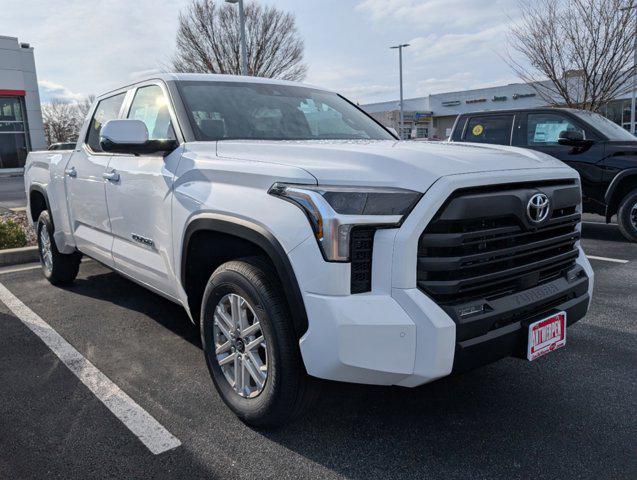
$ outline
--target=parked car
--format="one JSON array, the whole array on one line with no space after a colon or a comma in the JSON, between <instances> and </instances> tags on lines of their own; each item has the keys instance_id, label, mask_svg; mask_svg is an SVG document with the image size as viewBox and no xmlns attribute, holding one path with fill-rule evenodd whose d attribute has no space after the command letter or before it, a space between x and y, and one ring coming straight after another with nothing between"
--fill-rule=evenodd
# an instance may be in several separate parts
<instances>
[{"instance_id":1,"label":"parked car","mask_svg":"<svg viewBox=\"0 0 637 480\"><path fill-rule=\"evenodd\" d=\"M62 142L58 143L54 143L49 146L48 150L71 150L75 148L76 144L75 142Z\"/></svg>"},{"instance_id":2,"label":"parked car","mask_svg":"<svg viewBox=\"0 0 637 480\"><path fill-rule=\"evenodd\" d=\"M558 108L539 108L535 109L479 112L460 115L455 122L450 140L456 142L465 142L510 145L527 148L551 155L561 160L578 171L581 177L584 205L584 211L604 215L608 223L616 213L620 231L630 241L637 242L637 138L613 122L596 113L581 110Z\"/></svg>"},{"instance_id":3,"label":"parked car","mask_svg":"<svg viewBox=\"0 0 637 480\"><path fill-rule=\"evenodd\" d=\"M162 74L99 96L73 153L30 152L25 171L29 215L36 226L43 273L53 285L68 284L76 278L82 254L93 258L155 292L183 306L201 331L204 354L213 382L223 400L242 420L257 426L276 426L303 412L318 393L316 378L371 384L413 387L513 355L532 360L566 343L566 329L585 315L591 299L594 274L580 246L581 194L578 172L546 154L507 147L403 142L352 103L335 93L291 82L249 77L184 74Z\"/></svg>"}]
</instances>

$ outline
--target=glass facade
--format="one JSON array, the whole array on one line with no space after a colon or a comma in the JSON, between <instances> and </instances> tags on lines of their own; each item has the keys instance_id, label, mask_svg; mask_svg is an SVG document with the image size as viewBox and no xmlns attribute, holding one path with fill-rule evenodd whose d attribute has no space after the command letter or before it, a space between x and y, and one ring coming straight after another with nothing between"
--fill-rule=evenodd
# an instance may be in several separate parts
<instances>
[{"instance_id":1,"label":"glass facade","mask_svg":"<svg viewBox=\"0 0 637 480\"><path fill-rule=\"evenodd\" d=\"M24 101L22 97L0 97L0 168L16 168L24 166L28 150L28 129L25 116Z\"/></svg>"},{"instance_id":2,"label":"glass facade","mask_svg":"<svg viewBox=\"0 0 637 480\"><path fill-rule=\"evenodd\" d=\"M598 112L610 120L627 130L630 131L631 105L631 99L627 99L623 100L616 100L610 102Z\"/></svg>"}]
</instances>

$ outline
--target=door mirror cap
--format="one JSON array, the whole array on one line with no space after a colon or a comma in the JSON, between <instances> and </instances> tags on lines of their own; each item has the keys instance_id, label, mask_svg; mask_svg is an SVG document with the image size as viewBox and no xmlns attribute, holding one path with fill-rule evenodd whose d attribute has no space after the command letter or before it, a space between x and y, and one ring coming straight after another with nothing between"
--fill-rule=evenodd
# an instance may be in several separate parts
<instances>
[{"instance_id":1,"label":"door mirror cap","mask_svg":"<svg viewBox=\"0 0 637 480\"><path fill-rule=\"evenodd\" d=\"M387 127L387 130L391 133L397 138L399 137L398 132L395 128L391 127Z\"/></svg>"},{"instance_id":2,"label":"door mirror cap","mask_svg":"<svg viewBox=\"0 0 637 480\"><path fill-rule=\"evenodd\" d=\"M177 145L176 140L149 140L149 136L147 128L143 121L132 119L115 119L105 123L100 132L100 146L104 152L128 154L146 154L171 151L175 149Z\"/></svg>"},{"instance_id":3,"label":"door mirror cap","mask_svg":"<svg viewBox=\"0 0 637 480\"><path fill-rule=\"evenodd\" d=\"M588 140L585 140L583 135L580 131L570 130L565 130L560 133L558 139L558 144L563 145L580 147L579 146L586 146L592 142Z\"/></svg>"}]
</instances>

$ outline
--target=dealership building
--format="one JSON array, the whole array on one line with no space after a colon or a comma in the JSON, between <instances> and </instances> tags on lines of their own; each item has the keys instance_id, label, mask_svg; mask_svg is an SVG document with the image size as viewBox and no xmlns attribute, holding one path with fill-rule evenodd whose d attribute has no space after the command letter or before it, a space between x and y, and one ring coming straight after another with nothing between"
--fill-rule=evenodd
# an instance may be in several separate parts
<instances>
[{"instance_id":1,"label":"dealership building","mask_svg":"<svg viewBox=\"0 0 637 480\"><path fill-rule=\"evenodd\" d=\"M459 114L495 110L523 109L546 106L546 102L541 98L530 84L514 83L508 85L479 89L428 95L424 97L405 99L403 103L403 138L435 138L446 139L450 135L455 119ZM365 110L386 126L399 130L400 120L400 105L398 100L362 105ZM630 125L631 96L629 92L606 105L600 113L628 130Z\"/></svg>"},{"instance_id":2,"label":"dealership building","mask_svg":"<svg viewBox=\"0 0 637 480\"><path fill-rule=\"evenodd\" d=\"M17 38L4 36L0 36L0 168L20 168L24 166L28 151L46 148L33 48L28 44L19 42Z\"/></svg>"}]
</instances>

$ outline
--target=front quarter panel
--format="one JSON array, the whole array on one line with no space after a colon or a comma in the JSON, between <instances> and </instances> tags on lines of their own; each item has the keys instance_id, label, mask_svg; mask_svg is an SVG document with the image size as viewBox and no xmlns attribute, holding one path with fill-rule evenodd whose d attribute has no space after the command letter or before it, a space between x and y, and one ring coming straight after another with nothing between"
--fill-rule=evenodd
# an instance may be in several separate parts
<instances>
[{"instance_id":1,"label":"front quarter panel","mask_svg":"<svg viewBox=\"0 0 637 480\"><path fill-rule=\"evenodd\" d=\"M232 218L257 225L273 235L287 253L300 244L312 234L308 220L300 209L288 202L269 195L268 190L276 182L284 182L316 185L316 179L304 170L297 167L229 158L220 158L216 156L214 142L198 142L193 144L187 144L179 165L174 186L173 211L173 240L177 278L181 278L181 256L183 251L184 233L191 222L203 218ZM187 304L185 293L181 288L182 303Z\"/></svg>"}]
</instances>

